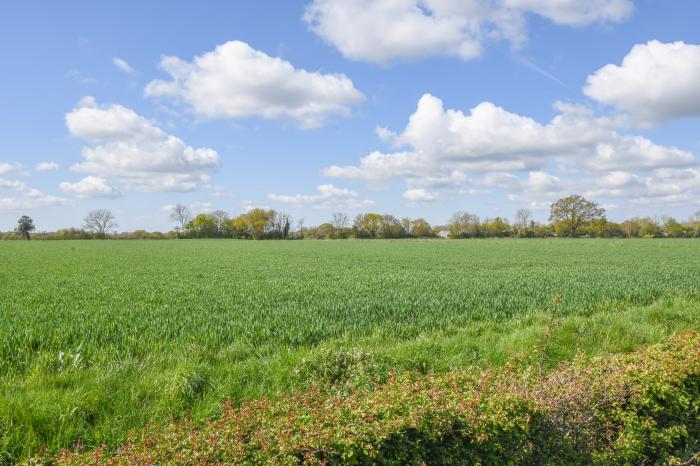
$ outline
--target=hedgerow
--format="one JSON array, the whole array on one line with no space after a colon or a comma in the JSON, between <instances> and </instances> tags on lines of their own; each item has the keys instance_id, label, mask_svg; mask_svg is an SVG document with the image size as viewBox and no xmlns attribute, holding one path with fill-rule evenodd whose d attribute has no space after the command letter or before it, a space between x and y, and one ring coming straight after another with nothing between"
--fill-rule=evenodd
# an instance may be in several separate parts
<instances>
[{"instance_id":1,"label":"hedgerow","mask_svg":"<svg viewBox=\"0 0 700 466\"><path fill-rule=\"evenodd\" d=\"M700 333L686 331L660 344L633 353L595 358L579 357L548 372L539 366L514 362L498 369L473 369L437 374L393 373L385 383L374 387L366 386L341 393L313 384L307 389L273 401L263 399L247 402L238 408L224 403L219 419L200 426L186 419L164 428L153 425L132 434L125 444L112 452L105 447L86 452L65 451L54 460L58 464L184 464L221 463L290 465L301 464L394 465L455 464L691 464L700 448Z\"/></svg>"}]
</instances>

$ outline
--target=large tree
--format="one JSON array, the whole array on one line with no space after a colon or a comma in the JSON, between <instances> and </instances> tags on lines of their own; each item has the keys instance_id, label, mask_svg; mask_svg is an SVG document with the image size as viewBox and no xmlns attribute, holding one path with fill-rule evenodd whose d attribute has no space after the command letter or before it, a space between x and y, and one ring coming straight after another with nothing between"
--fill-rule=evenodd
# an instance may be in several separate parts
<instances>
[{"instance_id":1,"label":"large tree","mask_svg":"<svg viewBox=\"0 0 700 466\"><path fill-rule=\"evenodd\" d=\"M111 211L104 209L98 209L89 212L83 221L85 222L84 227L85 229L94 233L99 237L104 237L109 232L117 228L118 224L115 217Z\"/></svg>"},{"instance_id":2,"label":"large tree","mask_svg":"<svg viewBox=\"0 0 700 466\"><path fill-rule=\"evenodd\" d=\"M396 238L401 238L407 236L408 233L405 229L401 221L396 217L390 214L385 214L381 216L380 227L379 234L378 232L377 237L385 239Z\"/></svg>"},{"instance_id":3,"label":"large tree","mask_svg":"<svg viewBox=\"0 0 700 466\"><path fill-rule=\"evenodd\" d=\"M353 225L353 229L356 237L361 238L377 238L381 233L382 224L384 219L381 214L371 213L360 213L355 218Z\"/></svg>"},{"instance_id":4,"label":"large tree","mask_svg":"<svg viewBox=\"0 0 700 466\"><path fill-rule=\"evenodd\" d=\"M527 236L527 230L531 220L533 219L532 212L528 209L522 208L517 210L515 217L515 225L516 233L518 237L523 237Z\"/></svg>"},{"instance_id":5,"label":"large tree","mask_svg":"<svg viewBox=\"0 0 700 466\"><path fill-rule=\"evenodd\" d=\"M240 215L233 220L232 225L238 236L247 238L251 238L255 240L263 239L270 233L273 228L273 224L277 218L277 213L273 210L267 210L259 208L255 208L245 213Z\"/></svg>"},{"instance_id":6,"label":"large tree","mask_svg":"<svg viewBox=\"0 0 700 466\"><path fill-rule=\"evenodd\" d=\"M504 237L510 235L510 226L508 223L507 219L500 217L496 217L491 220L485 219L483 223L481 228L482 232L485 236L498 237Z\"/></svg>"},{"instance_id":7,"label":"large tree","mask_svg":"<svg viewBox=\"0 0 700 466\"><path fill-rule=\"evenodd\" d=\"M224 236L225 227L226 223L229 219L228 213L222 210L214 210L211 214L215 221L216 225L217 236L222 237Z\"/></svg>"},{"instance_id":8,"label":"large tree","mask_svg":"<svg viewBox=\"0 0 700 466\"><path fill-rule=\"evenodd\" d=\"M190 234L197 238L213 238L218 236L219 232L217 225L217 220L215 216L202 213L198 215L187 224L186 227Z\"/></svg>"},{"instance_id":9,"label":"large tree","mask_svg":"<svg viewBox=\"0 0 700 466\"><path fill-rule=\"evenodd\" d=\"M449 237L452 238L458 238L475 237L479 235L480 229L480 221L478 216L465 212L456 212L451 218L448 225Z\"/></svg>"},{"instance_id":10,"label":"large tree","mask_svg":"<svg viewBox=\"0 0 700 466\"><path fill-rule=\"evenodd\" d=\"M29 240L30 238L30 233L36 229L32 219L28 216L24 215L18 221L18 225L16 229L17 233L21 235L24 239Z\"/></svg>"},{"instance_id":11,"label":"large tree","mask_svg":"<svg viewBox=\"0 0 700 466\"><path fill-rule=\"evenodd\" d=\"M556 228L569 236L575 236L578 230L585 224L594 220L604 218L605 214L605 210L599 206L596 202L590 201L579 195L572 195L558 200L551 205L550 220L554 222Z\"/></svg>"},{"instance_id":12,"label":"large tree","mask_svg":"<svg viewBox=\"0 0 700 466\"><path fill-rule=\"evenodd\" d=\"M176 230L179 234L185 233L187 224L192 220L192 215L188 207L180 204L176 204L172 209L170 216L171 220L176 223Z\"/></svg>"},{"instance_id":13,"label":"large tree","mask_svg":"<svg viewBox=\"0 0 700 466\"><path fill-rule=\"evenodd\" d=\"M335 212L337 213L333 213L331 222L329 223L332 225L334 232L334 237L337 239L341 237L344 229L348 227L349 219L346 214L339 212Z\"/></svg>"},{"instance_id":14,"label":"large tree","mask_svg":"<svg viewBox=\"0 0 700 466\"><path fill-rule=\"evenodd\" d=\"M416 237L430 237L435 236L435 234L429 223L423 218L419 218L410 221L409 228L409 232L411 236Z\"/></svg>"}]
</instances>

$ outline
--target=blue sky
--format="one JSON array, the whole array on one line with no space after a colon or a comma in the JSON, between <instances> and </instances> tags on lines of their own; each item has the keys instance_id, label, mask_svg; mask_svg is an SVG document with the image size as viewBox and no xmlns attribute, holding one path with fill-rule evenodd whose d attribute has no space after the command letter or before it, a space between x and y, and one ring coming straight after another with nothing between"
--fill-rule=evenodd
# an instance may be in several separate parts
<instances>
[{"instance_id":1,"label":"blue sky","mask_svg":"<svg viewBox=\"0 0 700 466\"><path fill-rule=\"evenodd\" d=\"M530 207L538 220L546 220L548 203L567 193L581 193L604 204L611 219L668 213L683 219L700 209L700 145L700 32L696 27L700 6L695 0L364 0L245 1L225 2L25 2L5 4L0 20L0 230L12 229L19 215L30 214L40 230L79 226L88 210L105 207L116 213L121 230L170 228L168 206L181 202L196 212L219 208L235 215L253 206L268 206L304 219L307 225L326 221L334 211L378 211L443 223L454 211L467 210L483 217L512 216L519 207Z\"/></svg>"}]
</instances>

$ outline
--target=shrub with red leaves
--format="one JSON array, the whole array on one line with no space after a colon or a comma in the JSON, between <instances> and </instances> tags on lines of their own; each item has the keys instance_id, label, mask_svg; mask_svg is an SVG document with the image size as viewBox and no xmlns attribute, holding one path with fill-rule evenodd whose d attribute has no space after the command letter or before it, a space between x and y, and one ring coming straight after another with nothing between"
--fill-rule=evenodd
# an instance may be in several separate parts
<instances>
[{"instance_id":1,"label":"shrub with red leaves","mask_svg":"<svg viewBox=\"0 0 700 466\"><path fill-rule=\"evenodd\" d=\"M199 427L187 420L162 428L153 425L133 434L123 446L111 451L105 447L89 452L63 452L53 463L66 465L169 464L387 464L643 464L652 463L689 464L700 449L700 334L687 331L661 344L630 354L594 359L579 358L548 373L512 365L500 369L463 371L429 375L393 374L385 384L375 388L366 387L335 395L314 387L275 401L253 400L238 408L225 403L219 419Z\"/></svg>"}]
</instances>

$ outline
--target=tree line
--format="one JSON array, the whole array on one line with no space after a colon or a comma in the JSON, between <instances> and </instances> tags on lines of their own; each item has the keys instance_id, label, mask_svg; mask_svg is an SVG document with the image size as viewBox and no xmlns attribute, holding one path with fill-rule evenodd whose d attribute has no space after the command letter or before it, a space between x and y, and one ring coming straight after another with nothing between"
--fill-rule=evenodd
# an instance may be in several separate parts
<instances>
[{"instance_id":1,"label":"tree line","mask_svg":"<svg viewBox=\"0 0 700 466\"><path fill-rule=\"evenodd\" d=\"M603 207L578 195L572 195L558 200L551 205L548 223L535 222L530 209L519 209L511 221L504 217L482 218L465 211L454 213L446 224L432 226L423 218L398 218L390 214L360 213L352 219L344 213L334 213L327 223L306 227L302 218L295 221L290 215L270 209L256 208L234 217L221 210L193 215L185 205L175 205L170 216L175 228L167 232L148 232L144 230L117 233L118 224L113 213L108 210L100 209L89 212L81 228L69 228L51 232L32 233L37 229L29 216L21 216L15 231L0 234L1 239L45 239L49 240L72 239L172 239L219 238L260 240L331 239L464 238L510 237L525 238L559 237L658 238L662 237L681 238L700 237L700 210L683 223L670 216L653 217L636 217L617 223L607 219Z\"/></svg>"}]
</instances>

